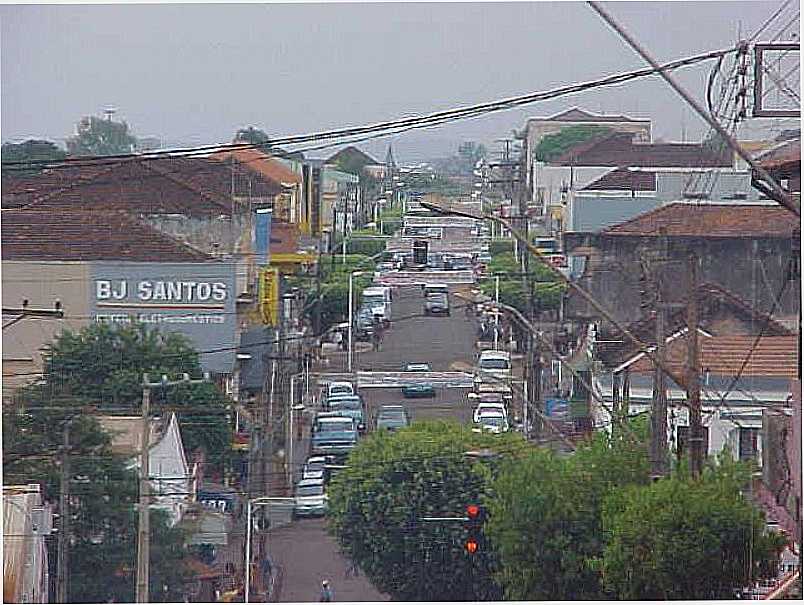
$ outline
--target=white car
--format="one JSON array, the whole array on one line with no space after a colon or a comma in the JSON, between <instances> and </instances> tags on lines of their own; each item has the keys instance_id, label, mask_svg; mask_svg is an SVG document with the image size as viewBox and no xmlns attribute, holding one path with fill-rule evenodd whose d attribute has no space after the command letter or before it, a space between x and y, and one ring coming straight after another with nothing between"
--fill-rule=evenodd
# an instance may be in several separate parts
<instances>
[{"instance_id":1,"label":"white car","mask_svg":"<svg viewBox=\"0 0 804 605\"><path fill-rule=\"evenodd\" d=\"M485 431L497 434L503 433L509 431L509 425L506 416L498 412L489 412L479 415L477 423L481 431Z\"/></svg>"},{"instance_id":2,"label":"white car","mask_svg":"<svg viewBox=\"0 0 804 605\"><path fill-rule=\"evenodd\" d=\"M325 457L321 456L315 456L308 458L303 468L302 481L307 480L326 481L326 467L327 461Z\"/></svg>"},{"instance_id":3,"label":"white car","mask_svg":"<svg viewBox=\"0 0 804 605\"><path fill-rule=\"evenodd\" d=\"M327 399L337 395L351 395L355 394L353 385L350 382L337 381L329 383L327 390Z\"/></svg>"},{"instance_id":4,"label":"white car","mask_svg":"<svg viewBox=\"0 0 804 605\"><path fill-rule=\"evenodd\" d=\"M480 403L475 409L473 415L473 423L479 423L482 416L490 414L500 414L507 419L507 412L504 404L500 403Z\"/></svg>"},{"instance_id":5,"label":"white car","mask_svg":"<svg viewBox=\"0 0 804 605\"><path fill-rule=\"evenodd\" d=\"M324 483L322 479L302 479L296 486L295 495L294 516L321 516L325 515L328 509L328 497L325 491Z\"/></svg>"}]
</instances>

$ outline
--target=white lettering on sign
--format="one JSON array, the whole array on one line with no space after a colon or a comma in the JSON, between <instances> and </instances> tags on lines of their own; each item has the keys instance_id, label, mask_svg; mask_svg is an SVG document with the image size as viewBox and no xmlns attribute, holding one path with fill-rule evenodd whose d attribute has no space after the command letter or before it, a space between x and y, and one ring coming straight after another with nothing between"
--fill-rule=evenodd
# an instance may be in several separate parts
<instances>
[{"instance_id":1,"label":"white lettering on sign","mask_svg":"<svg viewBox=\"0 0 804 605\"><path fill-rule=\"evenodd\" d=\"M169 281L157 281L143 280L136 283L136 287L132 286L130 290L132 294L136 293L137 300L144 301L191 302L204 302L209 301L222 302L226 300L228 295L227 283L223 282ZM129 295L128 283L124 280L115 281L109 280L96 280L96 300L125 300Z\"/></svg>"}]
</instances>

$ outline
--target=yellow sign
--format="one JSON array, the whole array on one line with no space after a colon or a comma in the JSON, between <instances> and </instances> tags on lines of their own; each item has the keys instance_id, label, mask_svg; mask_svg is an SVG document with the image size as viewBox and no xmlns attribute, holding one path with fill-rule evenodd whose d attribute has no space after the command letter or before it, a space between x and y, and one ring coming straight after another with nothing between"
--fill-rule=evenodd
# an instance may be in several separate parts
<instances>
[{"instance_id":1,"label":"yellow sign","mask_svg":"<svg viewBox=\"0 0 804 605\"><path fill-rule=\"evenodd\" d=\"M264 324L271 325L277 325L279 314L279 273L277 268L263 268L260 274L260 307Z\"/></svg>"}]
</instances>

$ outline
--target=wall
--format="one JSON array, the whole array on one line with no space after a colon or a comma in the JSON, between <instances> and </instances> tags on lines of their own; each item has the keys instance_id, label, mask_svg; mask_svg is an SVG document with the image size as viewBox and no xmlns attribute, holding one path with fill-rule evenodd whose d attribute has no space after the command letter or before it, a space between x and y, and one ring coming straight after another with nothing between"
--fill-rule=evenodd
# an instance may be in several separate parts
<instances>
[{"instance_id":1,"label":"wall","mask_svg":"<svg viewBox=\"0 0 804 605\"><path fill-rule=\"evenodd\" d=\"M41 355L43 348L66 329L78 330L89 323L90 319L87 291L90 282L89 265L82 262L57 262L13 261L3 260L2 265L2 284L3 304L9 307L20 307L23 299L28 299L30 308L53 308L56 300L60 300L65 313L65 319L23 319L3 331L2 344L3 374L3 393L4 397L35 378L29 374L41 371L43 362Z\"/></svg>"},{"instance_id":2,"label":"wall","mask_svg":"<svg viewBox=\"0 0 804 605\"><path fill-rule=\"evenodd\" d=\"M786 274L787 264L793 251L791 239L707 238L671 238L668 257L685 261L691 250L700 260L699 282L713 282L733 292L760 311L769 312L773 306L773 300ZM640 252L658 252L658 238L580 234L566 234L564 243L566 254L591 255L584 275L578 283L601 303L618 321L630 323L642 317L640 290ZM667 302L680 302L688 287L686 281L687 271L683 265L668 265L663 282L663 295ZM800 281L794 281L787 288L774 315L788 315L797 313L800 294ZM596 314L586 303L571 293L565 309L568 317L578 319L594 318Z\"/></svg>"}]
</instances>

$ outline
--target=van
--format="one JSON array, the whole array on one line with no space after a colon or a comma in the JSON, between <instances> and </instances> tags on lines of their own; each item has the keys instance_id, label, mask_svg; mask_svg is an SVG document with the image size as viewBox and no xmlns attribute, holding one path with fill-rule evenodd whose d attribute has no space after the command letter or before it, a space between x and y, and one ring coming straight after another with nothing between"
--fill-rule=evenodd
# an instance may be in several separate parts
<instances>
[{"instance_id":1,"label":"van","mask_svg":"<svg viewBox=\"0 0 804 605\"><path fill-rule=\"evenodd\" d=\"M442 283L435 283L431 284L423 284L423 294L425 298L432 294L449 294L449 285Z\"/></svg>"},{"instance_id":2,"label":"van","mask_svg":"<svg viewBox=\"0 0 804 605\"><path fill-rule=\"evenodd\" d=\"M391 320L391 289L388 287L376 286L365 289L362 294L362 307L371 309L372 314L381 317L383 323L388 324Z\"/></svg>"},{"instance_id":3,"label":"van","mask_svg":"<svg viewBox=\"0 0 804 605\"><path fill-rule=\"evenodd\" d=\"M478 376L482 382L484 377L491 377L492 379L505 380L510 379L511 373L511 365L510 354L504 351L490 350L481 351L477 364Z\"/></svg>"}]
</instances>

